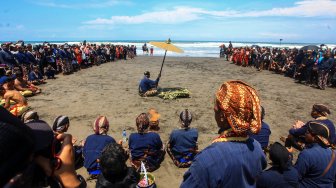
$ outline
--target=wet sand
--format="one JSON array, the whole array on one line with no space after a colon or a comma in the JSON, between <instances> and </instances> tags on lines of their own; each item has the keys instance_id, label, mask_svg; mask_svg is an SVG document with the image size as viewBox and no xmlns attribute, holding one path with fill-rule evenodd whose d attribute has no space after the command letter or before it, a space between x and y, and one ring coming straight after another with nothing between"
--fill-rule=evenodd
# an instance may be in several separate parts
<instances>
[{"instance_id":1,"label":"wet sand","mask_svg":"<svg viewBox=\"0 0 336 188\"><path fill-rule=\"evenodd\" d=\"M270 141L279 141L279 136L286 135L288 130L297 119L304 121L311 120L310 113L311 108L314 103L323 103L328 105L332 113L330 118L334 123L336 119L335 113L336 105L335 99L336 89L328 88L324 91L295 83L294 80L268 71L258 72L254 68L237 66L218 58L171 57L167 56L159 86L163 88L181 87L189 89L191 93L191 98L172 100L164 100L157 97L147 98L141 98L138 94L138 83L146 70L150 71L153 79L159 74L162 57L138 57L132 60L112 62L79 71L71 75L64 76L59 75L56 80L48 80L47 84L41 86L43 93L28 99L33 109L39 113L40 117L51 125L55 117L59 115L67 115L70 119L70 133L79 140L83 140L92 133L92 123L98 115L106 115L110 122L110 129L109 134L117 140L122 139L122 131L125 127L128 135L136 130L135 119L139 113L146 112L150 108L156 108L161 115L160 124L161 129L159 133L163 142L167 142L171 131L179 127L178 116L183 109L188 108L194 116L191 126L199 129L199 148L202 149L211 144L212 139L216 137L217 129L213 109L214 93L224 81L236 79L244 81L255 87L259 93L261 101L266 111L265 121L270 125L272 133ZM152 173L156 176L156 182L159 188L179 187L186 169L178 169L167 154L161 168ZM77 172L87 178L86 169L82 168ZM89 187L94 187L94 181L88 182Z\"/></svg>"}]
</instances>

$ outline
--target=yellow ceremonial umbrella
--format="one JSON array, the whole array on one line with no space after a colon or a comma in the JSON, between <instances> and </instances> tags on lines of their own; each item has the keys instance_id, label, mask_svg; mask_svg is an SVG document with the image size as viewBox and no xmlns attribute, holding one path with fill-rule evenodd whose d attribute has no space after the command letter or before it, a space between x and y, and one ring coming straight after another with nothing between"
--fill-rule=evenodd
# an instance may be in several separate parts
<instances>
[{"instance_id":1,"label":"yellow ceremonial umbrella","mask_svg":"<svg viewBox=\"0 0 336 188\"><path fill-rule=\"evenodd\" d=\"M157 47L165 50L165 52L161 67L159 75L160 77L161 75L162 70L166 55L167 51L169 51L178 53L182 53L185 52L181 49L172 44L171 45L171 41L169 38L167 41L163 42L153 42L155 41L148 42L151 44Z\"/></svg>"}]
</instances>

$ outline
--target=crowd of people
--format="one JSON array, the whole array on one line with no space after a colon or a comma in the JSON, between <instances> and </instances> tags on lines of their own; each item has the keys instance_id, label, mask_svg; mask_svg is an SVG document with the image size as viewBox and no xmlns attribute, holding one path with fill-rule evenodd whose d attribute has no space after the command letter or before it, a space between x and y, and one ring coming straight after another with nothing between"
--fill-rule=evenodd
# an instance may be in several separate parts
<instances>
[{"instance_id":1,"label":"crowd of people","mask_svg":"<svg viewBox=\"0 0 336 188\"><path fill-rule=\"evenodd\" d=\"M214 115L218 128L218 135L205 149L200 149L197 142L199 134L197 128L192 128L193 114L189 109L183 109L178 116L180 128L172 131L167 142L162 141L160 134L160 113L152 108L136 116L134 125L137 129L126 139L117 141L110 132L110 124L107 116L99 116L92 122L92 134L82 141L78 141L68 131L70 124L70 118L64 115L57 116L51 126L39 117L38 112L29 109L19 110L28 106L27 102L21 93L14 88L23 80L32 88L31 93L42 92L35 84L43 83L46 75L41 72L42 78L34 83L26 80L24 72L28 74L30 66L20 65L5 64L7 69L0 88L5 99L4 107L0 106L0 187L87 187L86 181L94 179L97 187L111 187L115 188L134 187L155 187L155 182L150 182L147 178L151 172L159 169L167 153L172 161L176 168L188 168L183 177L180 187L193 187L197 188L226 187L333 187L335 183L336 171L335 155L334 147L336 143L335 126L328 116L332 111L324 104L314 104L311 111L312 120L307 122L297 121L288 132L288 136L283 137L277 142L270 144L269 139L271 132L271 128L264 120L266 109L262 105L259 95L253 87L241 81L228 81L223 83L215 93L214 110ZM148 81L150 73L145 71L143 80L154 87L161 76L155 81ZM86 169L89 179L84 179L76 170L83 167ZM267 170L267 154L272 162ZM295 151L300 152L296 160L293 156ZM39 63L32 68L40 71ZM143 93L145 89L139 88Z\"/></svg>"},{"instance_id":2,"label":"crowd of people","mask_svg":"<svg viewBox=\"0 0 336 188\"><path fill-rule=\"evenodd\" d=\"M67 44L51 44L47 42L34 46L30 44L25 45L24 41L19 41L15 43L8 42L1 44L0 53L0 91L1 105L10 110L14 115L19 116L29 107L26 98L42 92L38 85L46 83L46 79L56 79L55 75L60 74L67 75L85 68L88 68L94 65L99 65L106 62L111 62L122 59L127 61L127 58L133 59L136 55L136 47L133 45L131 46L104 44L99 45L86 43L86 41L80 44L69 45Z\"/></svg>"},{"instance_id":3,"label":"crowd of people","mask_svg":"<svg viewBox=\"0 0 336 188\"><path fill-rule=\"evenodd\" d=\"M250 47L234 47L230 41L228 48L224 45L220 46L220 57L226 58L226 60L231 61L237 65L247 67L256 67L258 71L267 70L293 78L299 83L318 88L323 90L327 87L336 87L336 66L335 59L336 55L335 50L329 49L322 46L319 48L312 46L306 48L304 47L300 49L292 48L294 49L261 47L254 45Z\"/></svg>"},{"instance_id":4,"label":"crowd of people","mask_svg":"<svg viewBox=\"0 0 336 188\"><path fill-rule=\"evenodd\" d=\"M179 117L181 128L172 131L166 145L162 140L159 133L160 114L154 109L150 109L146 112L138 115L135 120L136 132L130 134L127 144L124 140L116 141L109 132L109 122L106 116L99 116L92 124L93 133L80 143L67 132L70 125L70 119L66 116L57 116L51 127L44 121L39 119L38 113L33 111L27 111L18 118L4 108L0 106L0 178L0 186L13 187L59 186L68 187L86 187L86 180L75 171L84 165L91 180L96 178L96 187L137 187L144 177L141 173L144 167L148 173L159 169L166 152L177 168L189 168L183 177L181 187L271 187L332 187L335 182L336 168L334 146L336 142L335 129L333 122L328 119L330 112L329 108L322 104L314 104L311 112L312 120L305 123L298 121L289 131L288 136L280 139L284 143L276 142L269 145L269 139L271 132L270 126L263 121L265 110L261 105L259 96L255 89L242 81L229 81L223 83L215 94L214 113L219 130L218 135L209 146L200 151L197 142L199 134L197 128L191 128L193 113L186 109L181 112ZM294 149L301 151L294 165ZM270 167L266 171L267 163L266 158L267 154L272 162ZM131 166L126 166L129 159Z\"/></svg>"}]
</instances>

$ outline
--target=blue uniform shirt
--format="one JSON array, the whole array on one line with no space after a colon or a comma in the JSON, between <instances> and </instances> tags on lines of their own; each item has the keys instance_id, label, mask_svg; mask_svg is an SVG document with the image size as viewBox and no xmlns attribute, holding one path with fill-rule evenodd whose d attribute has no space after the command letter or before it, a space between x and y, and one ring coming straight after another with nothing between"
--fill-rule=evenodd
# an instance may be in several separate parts
<instances>
[{"instance_id":1,"label":"blue uniform shirt","mask_svg":"<svg viewBox=\"0 0 336 188\"><path fill-rule=\"evenodd\" d=\"M269 138L271 134L271 132L270 128L268 124L262 121L262 125L261 129L258 134L254 134L250 133L249 136L254 139L258 141L263 149L267 147L269 143Z\"/></svg>"},{"instance_id":2,"label":"blue uniform shirt","mask_svg":"<svg viewBox=\"0 0 336 188\"><path fill-rule=\"evenodd\" d=\"M159 79L158 77L155 81L151 80L145 76L144 77L140 82L139 87L139 92L141 93L145 93L149 90L156 87L159 81Z\"/></svg>"},{"instance_id":3,"label":"blue uniform shirt","mask_svg":"<svg viewBox=\"0 0 336 188\"><path fill-rule=\"evenodd\" d=\"M0 50L0 52L1 60L4 61L0 63L5 64L9 66L9 67L13 67L16 63L15 58L14 60L14 55L8 50Z\"/></svg>"},{"instance_id":4,"label":"blue uniform shirt","mask_svg":"<svg viewBox=\"0 0 336 188\"><path fill-rule=\"evenodd\" d=\"M256 186L256 179L262 172L262 171L267 165L264 153L259 143L250 137L245 144L245 142L222 142L214 143L206 148L197 155L189 169L184 175L183 181L181 185L182 188L202 188L225 187L242 187L247 188Z\"/></svg>"},{"instance_id":5,"label":"blue uniform shirt","mask_svg":"<svg viewBox=\"0 0 336 188\"><path fill-rule=\"evenodd\" d=\"M20 65L24 64L27 65L29 64L29 60L27 56L26 56L24 52L20 52L20 50L18 53L14 54L14 56Z\"/></svg>"},{"instance_id":6,"label":"blue uniform shirt","mask_svg":"<svg viewBox=\"0 0 336 188\"><path fill-rule=\"evenodd\" d=\"M35 81L41 79L43 79L43 77L41 73L32 71L28 74L28 80L31 81Z\"/></svg>"},{"instance_id":7,"label":"blue uniform shirt","mask_svg":"<svg viewBox=\"0 0 336 188\"><path fill-rule=\"evenodd\" d=\"M184 156L180 155L183 154L188 154L190 151L190 149L195 149L197 144L198 134L198 133L197 129L193 128L191 129L186 129L188 130L182 129L173 130L173 131L170 136L169 142L170 142L171 149L175 157L178 159Z\"/></svg>"},{"instance_id":8,"label":"blue uniform shirt","mask_svg":"<svg viewBox=\"0 0 336 188\"><path fill-rule=\"evenodd\" d=\"M162 149L162 142L160 137L157 133L151 132L142 134L136 133L132 133L129 138L129 148L131 152L132 160L137 159L144 156L144 151L147 150L148 150L155 153L160 150Z\"/></svg>"},{"instance_id":9,"label":"blue uniform shirt","mask_svg":"<svg viewBox=\"0 0 336 188\"><path fill-rule=\"evenodd\" d=\"M334 124L329 120L327 119L317 118L317 119L313 121L316 121L324 124L328 127L330 134L329 138L331 142L332 143L336 144L335 128ZM298 129L293 129L293 128L289 130L289 134L293 135L297 137L302 136L304 136L307 130L309 121L305 125Z\"/></svg>"},{"instance_id":10,"label":"blue uniform shirt","mask_svg":"<svg viewBox=\"0 0 336 188\"><path fill-rule=\"evenodd\" d=\"M329 59L323 58L319 64L318 65L318 69L321 70L325 70L329 71L333 66L334 62L334 59L332 58L327 58Z\"/></svg>"},{"instance_id":11,"label":"blue uniform shirt","mask_svg":"<svg viewBox=\"0 0 336 188\"><path fill-rule=\"evenodd\" d=\"M298 170L300 187L306 187L332 188L335 180L336 170L336 164L335 161L326 174L322 178L321 176L324 171L328 165L331 159L332 155L332 150L329 148L325 148L316 143L309 145L302 151L300 153L296 162L295 167Z\"/></svg>"},{"instance_id":12,"label":"blue uniform shirt","mask_svg":"<svg viewBox=\"0 0 336 188\"><path fill-rule=\"evenodd\" d=\"M33 54L32 53L32 52L27 51L25 54L28 59L30 63L36 64L37 62Z\"/></svg>"},{"instance_id":13,"label":"blue uniform shirt","mask_svg":"<svg viewBox=\"0 0 336 188\"><path fill-rule=\"evenodd\" d=\"M110 143L115 143L115 138L114 140L111 136L105 135L98 135L94 134L89 136L88 136L85 142L83 149L84 162L84 166L88 171L91 170L95 170L97 167L97 158L98 160L104 147Z\"/></svg>"}]
</instances>

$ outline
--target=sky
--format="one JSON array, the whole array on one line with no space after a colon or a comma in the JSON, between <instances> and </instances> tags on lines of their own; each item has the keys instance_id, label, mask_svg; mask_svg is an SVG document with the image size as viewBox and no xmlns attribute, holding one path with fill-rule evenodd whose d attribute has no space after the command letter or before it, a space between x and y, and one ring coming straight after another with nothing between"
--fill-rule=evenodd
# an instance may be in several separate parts
<instances>
[{"instance_id":1,"label":"sky","mask_svg":"<svg viewBox=\"0 0 336 188\"><path fill-rule=\"evenodd\" d=\"M164 40L169 38L173 40L198 41L230 41L265 42L277 42L281 39L285 42L293 43L297 42L312 43L336 43L336 0L210 0L142 0L17 0L6 0L1 3L0 10L0 41L14 41L18 40L35 41L54 41L65 40L69 41L94 40Z\"/></svg>"}]
</instances>

